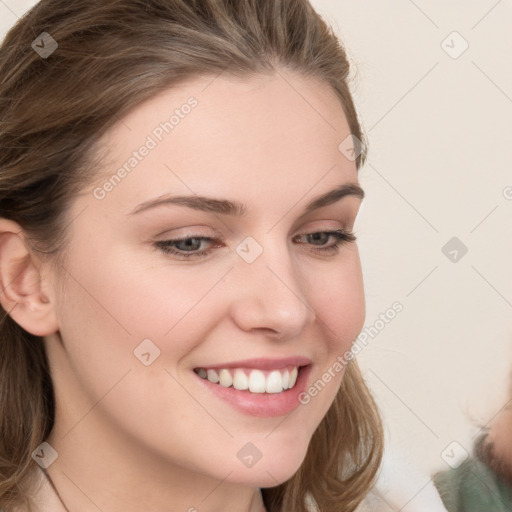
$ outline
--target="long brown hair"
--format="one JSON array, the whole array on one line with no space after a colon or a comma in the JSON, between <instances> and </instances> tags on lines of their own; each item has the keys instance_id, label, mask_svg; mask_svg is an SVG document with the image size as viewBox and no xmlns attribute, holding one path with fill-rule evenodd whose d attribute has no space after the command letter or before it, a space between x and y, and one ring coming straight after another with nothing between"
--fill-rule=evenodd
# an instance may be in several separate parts
<instances>
[{"instance_id":1,"label":"long brown hair","mask_svg":"<svg viewBox=\"0 0 512 512\"><path fill-rule=\"evenodd\" d=\"M94 159L99 156L95 144L105 132L136 106L165 90L196 76L226 74L243 77L259 73L271 73L276 66L284 66L306 76L328 82L341 101L352 135L364 140L349 88L349 65L343 45L306 0L42 0L17 22L8 33L0 49L0 216L20 224L33 248L54 263L64 254L68 208L76 194L93 180ZM321 512L352 512L372 485L382 456L382 427L376 405L361 376L356 362L352 360L348 365L339 393L313 436L302 466L288 482L262 491L268 512L306 512L306 496L313 500ZM54 418L54 395L43 339L26 332L5 312L0 327L0 507L6 510L29 502L26 488L35 472L31 454L52 430ZM31 44L45 31L59 46L50 54L43 55ZM365 144L356 160L358 170L365 159ZM56 44L43 35L45 50Z\"/></svg>"}]
</instances>

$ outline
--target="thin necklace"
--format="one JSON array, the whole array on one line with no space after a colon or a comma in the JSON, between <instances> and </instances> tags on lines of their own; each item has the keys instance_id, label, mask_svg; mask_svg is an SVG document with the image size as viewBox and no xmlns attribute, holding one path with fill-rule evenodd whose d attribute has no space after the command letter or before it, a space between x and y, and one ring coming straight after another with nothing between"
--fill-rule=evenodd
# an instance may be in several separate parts
<instances>
[{"instance_id":1,"label":"thin necklace","mask_svg":"<svg viewBox=\"0 0 512 512\"><path fill-rule=\"evenodd\" d=\"M60 495L53 482L45 468L42 468L43 472L54 491L60 501L66 512L70 512L68 508L67 508Z\"/></svg>"}]
</instances>

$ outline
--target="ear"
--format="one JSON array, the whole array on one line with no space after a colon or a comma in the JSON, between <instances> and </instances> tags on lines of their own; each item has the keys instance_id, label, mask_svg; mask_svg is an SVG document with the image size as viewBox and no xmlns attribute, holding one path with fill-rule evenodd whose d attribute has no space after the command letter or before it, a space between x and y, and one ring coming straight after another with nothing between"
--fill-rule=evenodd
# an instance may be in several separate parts
<instances>
[{"instance_id":1,"label":"ear","mask_svg":"<svg viewBox=\"0 0 512 512\"><path fill-rule=\"evenodd\" d=\"M11 220L0 218L0 303L5 310L13 320L29 333L38 336L45 336L58 332L58 323L53 304L45 287L48 283L42 281L40 271L40 262L29 248L25 234L19 225Z\"/></svg>"}]
</instances>

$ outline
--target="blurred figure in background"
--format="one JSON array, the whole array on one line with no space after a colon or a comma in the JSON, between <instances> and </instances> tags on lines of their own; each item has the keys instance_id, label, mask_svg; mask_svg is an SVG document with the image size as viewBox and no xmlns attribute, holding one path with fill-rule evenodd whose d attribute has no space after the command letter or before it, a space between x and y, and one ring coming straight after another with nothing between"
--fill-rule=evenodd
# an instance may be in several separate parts
<instances>
[{"instance_id":1,"label":"blurred figure in background","mask_svg":"<svg viewBox=\"0 0 512 512\"><path fill-rule=\"evenodd\" d=\"M508 401L474 443L473 456L466 459L461 465L456 468L434 474L434 481L449 512L507 512L512 511L512 389L509 388Z\"/></svg>"}]
</instances>

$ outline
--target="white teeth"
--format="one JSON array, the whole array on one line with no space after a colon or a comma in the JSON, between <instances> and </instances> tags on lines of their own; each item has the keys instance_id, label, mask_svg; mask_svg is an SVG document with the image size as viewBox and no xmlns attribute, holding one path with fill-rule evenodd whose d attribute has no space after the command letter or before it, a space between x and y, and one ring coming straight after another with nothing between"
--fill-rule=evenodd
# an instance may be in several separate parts
<instances>
[{"instance_id":1,"label":"white teeth","mask_svg":"<svg viewBox=\"0 0 512 512\"><path fill-rule=\"evenodd\" d=\"M233 382L233 387L238 390L246 390L250 387L249 386L248 378L245 373L242 369L236 369L234 373Z\"/></svg>"},{"instance_id":2,"label":"white teeth","mask_svg":"<svg viewBox=\"0 0 512 512\"><path fill-rule=\"evenodd\" d=\"M290 373L289 382L289 387L291 388L295 385L298 374L298 372L297 367L294 367Z\"/></svg>"},{"instance_id":3,"label":"white teeth","mask_svg":"<svg viewBox=\"0 0 512 512\"><path fill-rule=\"evenodd\" d=\"M221 369L219 370L200 368L195 371L199 376L213 383L218 383L224 387L233 387L240 391L248 390L253 393L278 393L293 388L296 382L298 374L298 367L289 367L283 370L276 370L264 372L260 370L256 369L251 370L239 368L233 369Z\"/></svg>"},{"instance_id":4,"label":"white teeth","mask_svg":"<svg viewBox=\"0 0 512 512\"><path fill-rule=\"evenodd\" d=\"M219 381L219 377L216 371L211 369L207 370L207 378L210 382L214 383L218 383Z\"/></svg>"},{"instance_id":5,"label":"white teeth","mask_svg":"<svg viewBox=\"0 0 512 512\"><path fill-rule=\"evenodd\" d=\"M277 371L272 371L269 375L266 380L265 391L268 393L278 393L283 391L281 372Z\"/></svg>"},{"instance_id":6,"label":"white teeth","mask_svg":"<svg viewBox=\"0 0 512 512\"><path fill-rule=\"evenodd\" d=\"M290 387L289 384L289 373L288 369L286 369L282 376L282 387L284 391Z\"/></svg>"},{"instance_id":7,"label":"white teeth","mask_svg":"<svg viewBox=\"0 0 512 512\"><path fill-rule=\"evenodd\" d=\"M254 393L264 393L265 389L266 381L265 376L262 371L258 370L252 370L249 376L249 390Z\"/></svg>"},{"instance_id":8,"label":"white teeth","mask_svg":"<svg viewBox=\"0 0 512 512\"><path fill-rule=\"evenodd\" d=\"M219 373L219 384L225 387L229 387L232 385L233 381L232 377L228 370L226 369L221 369Z\"/></svg>"}]
</instances>

